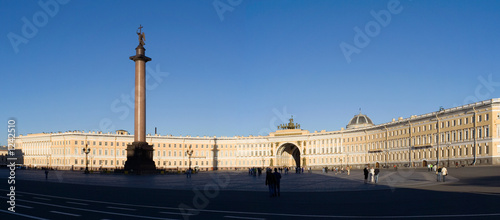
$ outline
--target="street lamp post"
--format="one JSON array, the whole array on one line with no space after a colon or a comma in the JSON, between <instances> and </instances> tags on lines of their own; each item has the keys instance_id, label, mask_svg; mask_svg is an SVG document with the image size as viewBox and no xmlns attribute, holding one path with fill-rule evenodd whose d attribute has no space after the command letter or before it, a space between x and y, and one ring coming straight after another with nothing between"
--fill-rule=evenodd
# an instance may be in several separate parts
<instances>
[{"instance_id":1,"label":"street lamp post","mask_svg":"<svg viewBox=\"0 0 500 220\"><path fill-rule=\"evenodd\" d=\"M88 143L87 145L86 143L85 148L82 149L86 156L86 167L84 172L85 174L89 174L88 164L89 164L88 158L88 154L89 154L91 150L88 146Z\"/></svg>"},{"instance_id":2,"label":"street lamp post","mask_svg":"<svg viewBox=\"0 0 500 220\"><path fill-rule=\"evenodd\" d=\"M193 153L193 150L191 149L191 145L187 151L186 149L186 153L188 156L189 162L188 160L189 166L189 170L191 170L191 157Z\"/></svg>"},{"instance_id":3,"label":"street lamp post","mask_svg":"<svg viewBox=\"0 0 500 220\"><path fill-rule=\"evenodd\" d=\"M440 146L440 121L439 114L443 112L445 110L441 107L437 113L436 114L436 121L437 135L436 140L437 144L436 149L436 158L437 156L436 166L440 167L439 166L439 162Z\"/></svg>"}]
</instances>

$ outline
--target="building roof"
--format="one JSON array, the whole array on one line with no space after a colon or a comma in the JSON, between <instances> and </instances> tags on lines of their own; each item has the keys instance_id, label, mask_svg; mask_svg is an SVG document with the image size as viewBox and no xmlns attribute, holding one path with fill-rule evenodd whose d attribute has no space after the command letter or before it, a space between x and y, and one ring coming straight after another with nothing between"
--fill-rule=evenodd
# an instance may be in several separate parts
<instances>
[{"instance_id":1,"label":"building roof","mask_svg":"<svg viewBox=\"0 0 500 220\"><path fill-rule=\"evenodd\" d=\"M366 127L372 126L374 125L372 121L369 117L365 115L360 112L359 114L354 116L346 127L348 129L352 129Z\"/></svg>"}]
</instances>

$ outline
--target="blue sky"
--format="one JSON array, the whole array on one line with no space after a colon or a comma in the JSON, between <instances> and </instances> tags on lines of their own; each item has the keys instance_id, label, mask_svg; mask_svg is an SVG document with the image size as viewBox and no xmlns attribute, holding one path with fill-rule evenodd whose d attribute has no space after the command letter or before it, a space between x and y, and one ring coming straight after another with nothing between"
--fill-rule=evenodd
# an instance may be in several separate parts
<instances>
[{"instance_id":1,"label":"blue sky","mask_svg":"<svg viewBox=\"0 0 500 220\"><path fill-rule=\"evenodd\" d=\"M146 55L153 59L147 63L150 87L147 93L147 133L154 133L154 127L162 134L201 136L260 135L272 130L291 114L306 130L340 130L360 108L377 124L387 122L394 118L423 114L438 110L440 106L448 108L474 101L500 97L500 42L500 1L240 1L211 1L102 1L68 1L49 6L50 15L35 1L7 1L1 0L0 17L4 24L0 32L0 58L3 62L0 87L2 108L0 115L6 126L9 118L17 118L19 134L76 130L104 130L123 129L133 132L133 108L127 107L126 96L130 95L134 84L134 63L129 59L138 43L135 32L140 23L146 35ZM359 53L351 53L349 62L339 45L343 43L356 48ZM356 26L368 37L356 43ZM390 13L390 20L382 16L382 23L372 16L372 12L379 14ZM24 19L36 28L36 32L28 32ZM229 10L219 13L214 6L214 2ZM6 145L6 138L1 138L0 145Z\"/></svg>"}]
</instances>

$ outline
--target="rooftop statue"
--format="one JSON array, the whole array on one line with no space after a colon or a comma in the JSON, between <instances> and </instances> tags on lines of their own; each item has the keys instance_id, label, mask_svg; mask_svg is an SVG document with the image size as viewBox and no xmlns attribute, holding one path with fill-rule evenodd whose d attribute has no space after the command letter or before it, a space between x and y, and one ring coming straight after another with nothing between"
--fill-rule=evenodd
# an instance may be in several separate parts
<instances>
[{"instance_id":1,"label":"rooftop statue","mask_svg":"<svg viewBox=\"0 0 500 220\"><path fill-rule=\"evenodd\" d=\"M141 24L140 27L139 27L137 32L136 33L138 34L139 40L139 44L143 46L145 45L144 40L145 42L145 34L146 33L142 32L142 28L143 28Z\"/></svg>"}]
</instances>

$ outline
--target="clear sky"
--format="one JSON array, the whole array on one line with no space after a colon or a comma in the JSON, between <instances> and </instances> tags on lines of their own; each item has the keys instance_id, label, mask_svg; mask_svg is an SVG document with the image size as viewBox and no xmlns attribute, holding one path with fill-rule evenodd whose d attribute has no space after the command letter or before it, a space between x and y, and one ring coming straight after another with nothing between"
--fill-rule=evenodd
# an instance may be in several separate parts
<instances>
[{"instance_id":1,"label":"clear sky","mask_svg":"<svg viewBox=\"0 0 500 220\"><path fill-rule=\"evenodd\" d=\"M40 6L37 1L1 1L0 16L3 24L0 33L1 86L1 106L0 115L5 127L9 118L16 117L18 134L75 130L101 130L105 132L121 129L133 132L133 108L128 106L134 83L134 63L129 59L138 43L136 31L140 23L146 35L146 55L153 59L148 63L147 132L154 133L154 127L161 135L224 136L266 134L292 115L302 128L310 131L339 130L361 109L377 124L388 122L394 118L423 114L476 101L500 97L500 1L388 1L384 0L370 1L279 1L218 0L194 1L42 1L50 4ZM0 145L6 145L6 133Z\"/></svg>"}]
</instances>

